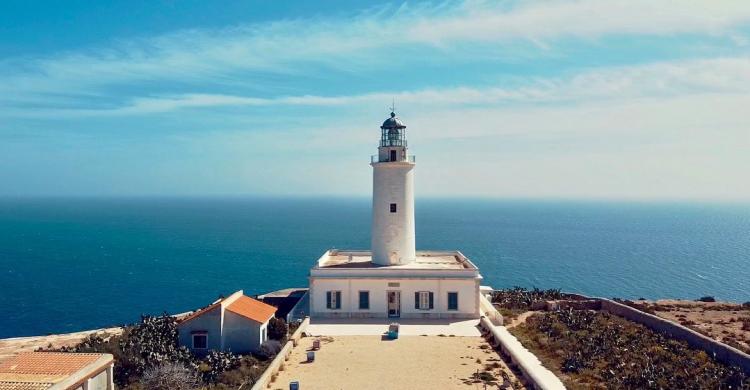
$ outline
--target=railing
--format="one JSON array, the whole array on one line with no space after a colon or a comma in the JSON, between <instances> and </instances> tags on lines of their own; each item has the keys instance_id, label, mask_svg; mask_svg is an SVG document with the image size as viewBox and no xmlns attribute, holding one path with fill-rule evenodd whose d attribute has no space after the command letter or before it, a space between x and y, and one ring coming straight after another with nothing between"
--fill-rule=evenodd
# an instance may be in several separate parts
<instances>
[{"instance_id":1,"label":"railing","mask_svg":"<svg viewBox=\"0 0 750 390\"><path fill-rule=\"evenodd\" d=\"M371 155L371 163L373 163L392 162L389 157L390 156L385 156L386 158L382 160L380 159L379 155ZM393 161L394 162L404 162L415 163L416 159L414 155L408 155L407 154L406 159L401 159Z\"/></svg>"},{"instance_id":2,"label":"railing","mask_svg":"<svg viewBox=\"0 0 750 390\"><path fill-rule=\"evenodd\" d=\"M407 147L408 145L407 140L405 139L395 139L383 138L385 139L381 139L380 144L381 147L393 147L400 146Z\"/></svg>"}]
</instances>

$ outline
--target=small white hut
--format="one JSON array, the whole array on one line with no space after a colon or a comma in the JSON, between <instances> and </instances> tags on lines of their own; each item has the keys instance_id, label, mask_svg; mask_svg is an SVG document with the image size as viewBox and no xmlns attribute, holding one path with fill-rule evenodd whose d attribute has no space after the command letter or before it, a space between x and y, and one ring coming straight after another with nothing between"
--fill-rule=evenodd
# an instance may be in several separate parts
<instances>
[{"instance_id":1,"label":"small white hut","mask_svg":"<svg viewBox=\"0 0 750 390\"><path fill-rule=\"evenodd\" d=\"M206 353L210 350L229 351L240 354L259 351L260 346L268 339L267 330L268 324L278 308L244 295L242 289L225 298L219 300L210 305L187 316L178 323L179 341L180 345L186 346L194 353L200 355Z\"/></svg>"}]
</instances>

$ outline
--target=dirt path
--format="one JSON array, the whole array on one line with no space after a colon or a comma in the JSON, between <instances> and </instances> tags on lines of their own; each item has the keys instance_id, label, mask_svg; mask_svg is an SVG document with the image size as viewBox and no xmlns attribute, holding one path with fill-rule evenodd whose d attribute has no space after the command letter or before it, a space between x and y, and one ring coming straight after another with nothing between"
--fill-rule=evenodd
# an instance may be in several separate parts
<instances>
[{"instance_id":1,"label":"dirt path","mask_svg":"<svg viewBox=\"0 0 750 390\"><path fill-rule=\"evenodd\" d=\"M526 322L527 318L537 313L541 313L538 311L529 311L521 314L517 317L513 319L510 323L505 325L508 329L515 327Z\"/></svg>"}]
</instances>

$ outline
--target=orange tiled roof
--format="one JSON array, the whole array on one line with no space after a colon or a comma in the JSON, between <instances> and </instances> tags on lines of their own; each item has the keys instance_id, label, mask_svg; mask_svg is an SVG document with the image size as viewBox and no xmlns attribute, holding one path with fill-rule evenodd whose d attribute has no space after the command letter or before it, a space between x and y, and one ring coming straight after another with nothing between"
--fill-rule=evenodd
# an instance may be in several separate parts
<instances>
[{"instance_id":1,"label":"orange tiled roof","mask_svg":"<svg viewBox=\"0 0 750 390\"><path fill-rule=\"evenodd\" d=\"M46 390L69 376L78 372L101 358L104 354L90 353L31 352L24 352L0 362L0 390Z\"/></svg>"},{"instance_id":2,"label":"orange tiled roof","mask_svg":"<svg viewBox=\"0 0 750 390\"><path fill-rule=\"evenodd\" d=\"M52 387L55 383L27 382L8 382L0 381L0 390L46 390Z\"/></svg>"},{"instance_id":3,"label":"orange tiled roof","mask_svg":"<svg viewBox=\"0 0 750 390\"><path fill-rule=\"evenodd\" d=\"M24 352L0 362L0 373L11 374L63 375L67 375L75 373L100 358L103 354L93 353L73 353L51 352Z\"/></svg>"},{"instance_id":4,"label":"orange tiled roof","mask_svg":"<svg viewBox=\"0 0 750 390\"><path fill-rule=\"evenodd\" d=\"M232 312L260 323L263 323L269 320L277 310L277 308L249 297L243 295L229 305L226 309Z\"/></svg>"}]
</instances>

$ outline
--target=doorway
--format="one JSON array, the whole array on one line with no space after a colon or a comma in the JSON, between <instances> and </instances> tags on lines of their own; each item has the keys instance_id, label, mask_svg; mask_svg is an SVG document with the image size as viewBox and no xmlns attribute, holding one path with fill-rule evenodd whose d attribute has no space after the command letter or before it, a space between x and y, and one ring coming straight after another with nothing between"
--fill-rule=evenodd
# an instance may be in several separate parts
<instances>
[{"instance_id":1,"label":"doorway","mask_svg":"<svg viewBox=\"0 0 750 390\"><path fill-rule=\"evenodd\" d=\"M387 291L387 302L388 318L396 318L400 317L400 291Z\"/></svg>"}]
</instances>

